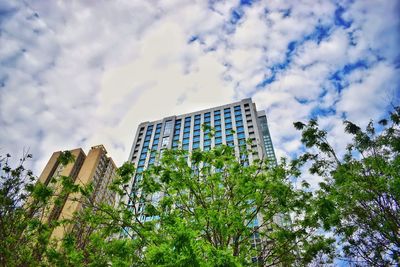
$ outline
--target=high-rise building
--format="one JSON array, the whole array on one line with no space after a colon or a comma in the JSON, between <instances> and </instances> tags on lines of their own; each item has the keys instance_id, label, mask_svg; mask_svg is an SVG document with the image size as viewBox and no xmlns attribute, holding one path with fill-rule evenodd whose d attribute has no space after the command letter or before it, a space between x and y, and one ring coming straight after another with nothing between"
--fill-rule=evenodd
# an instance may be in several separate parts
<instances>
[{"instance_id":1,"label":"high-rise building","mask_svg":"<svg viewBox=\"0 0 400 267\"><path fill-rule=\"evenodd\" d=\"M53 153L39 178L39 182L54 189L55 195L40 216L44 222L50 222L54 220L68 219L72 219L75 212L79 212L84 206L84 202L80 201L81 197L79 193L75 193L63 196L58 195L62 190L60 179L56 177L69 176L77 184L84 186L92 182L93 188L93 192L90 198L93 203L107 202L109 204L114 204L116 194L108 189L108 185L111 183L115 176L116 165L111 158L107 156L107 152L103 145L92 146L87 156L81 148L75 149L70 151L75 158L74 162L68 163L65 167L58 161L62 151ZM52 238L56 239L60 239L68 232L74 229L81 235L87 230L76 224L72 225L57 226L53 231Z\"/></svg>"},{"instance_id":2,"label":"high-rise building","mask_svg":"<svg viewBox=\"0 0 400 267\"><path fill-rule=\"evenodd\" d=\"M157 159L156 155L161 153L163 149L180 148L190 151L197 149L208 150L221 144L225 144L234 147L236 156L242 160L246 165L257 159L269 159L272 164L276 164L276 159L268 127L266 115L264 111L257 111L255 103L249 98L238 102L186 114L175 116L166 117L156 121L141 123L138 127L129 158L136 168L136 173L132 181L132 193L136 193L138 181L141 179L141 172L150 165L155 164ZM251 139L252 144L247 146L256 152L247 156L241 154L239 147L246 144L247 139ZM212 138L202 127L203 124L211 127L215 130L215 134Z\"/></svg>"}]
</instances>

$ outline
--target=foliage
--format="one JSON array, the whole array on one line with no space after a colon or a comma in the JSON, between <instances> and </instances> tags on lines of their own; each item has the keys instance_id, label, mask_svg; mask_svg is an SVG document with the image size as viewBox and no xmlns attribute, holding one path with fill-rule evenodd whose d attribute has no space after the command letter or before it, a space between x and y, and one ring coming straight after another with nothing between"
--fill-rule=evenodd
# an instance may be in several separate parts
<instances>
[{"instance_id":1,"label":"foliage","mask_svg":"<svg viewBox=\"0 0 400 267\"><path fill-rule=\"evenodd\" d=\"M324 221L324 228L333 230L340 238L340 246L343 246L343 256L359 265L385 266L399 264L400 248L400 158L399 154L400 148L400 108L396 107L388 119L380 120L378 126L371 121L364 131L357 125L348 121L344 122L346 132L353 136L353 142L347 146L347 151L341 161L327 140L327 132L319 129L317 121L313 120L306 124L299 122L295 123L295 127L302 131L302 140L306 147L316 148L317 153L306 153L293 164L312 163L310 172L325 177L325 181L321 183L317 195L318 217Z\"/></svg>"},{"instance_id":2,"label":"foliage","mask_svg":"<svg viewBox=\"0 0 400 267\"><path fill-rule=\"evenodd\" d=\"M43 254L49 242L49 238L52 229L56 226L57 222L51 223L43 221L41 217L49 202L54 196L54 190L40 183L34 183L36 179L31 171L25 169L24 164L28 159L32 158L32 154L26 154L20 159L19 164L15 167L12 166L11 156L8 154L0 159L0 164L1 168L0 173L0 266L21 266L38 265L43 259ZM73 159L71 155L66 154L62 154L63 163L66 164Z\"/></svg>"},{"instance_id":3,"label":"foliage","mask_svg":"<svg viewBox=\"0 0 400 267\"><path fill-rule=\"evenodd\" d=\"M333 241L317 234L319 227L318 221L314 219L314 211L311 205L313 197L308 190L295 190L287 178L295 174L284 164L270 169L268 162L256 161L252 166L245 166L236 160L233 148L222 145L210 151L194 150L190 156L184 150L165 150L158 165L154 166L143 172L138 181L140 191L135 195L126 190L130 205L126 211L120 203L122 213L128 213L127 220L122 220L127 233L137 240L138 247L137 254L142 261L140 265L153 266L235 266L249 265L256 261L262 266L289 265L304 265L310 262L321 252L331 255L331 245Z\"/></svg>"}]
</instances>

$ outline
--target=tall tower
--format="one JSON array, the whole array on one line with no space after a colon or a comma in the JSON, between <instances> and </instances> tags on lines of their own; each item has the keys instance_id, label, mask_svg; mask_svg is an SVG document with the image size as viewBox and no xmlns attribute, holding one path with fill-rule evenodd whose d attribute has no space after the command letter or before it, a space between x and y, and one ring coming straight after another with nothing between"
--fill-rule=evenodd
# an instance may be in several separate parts
<instances>
[{"instance_id":1,"label":"tall tower","mask_svg":"<svg viewBox=\"0 0 400 267\"><path fill-rule=\"evenodd\" d=\"M56 196L62 189L61 184L56 178L62 176L69 176L78 185L85 186L92 182L94 191L90 197L93 203L105 202L112 205L115 200L115 193L109 190L108 186L115 177L116 166L112 159L107 156L107 152L103 145L98 145L91 148L87 157L81 148L75 149L70 151L76 160L64 166L59 163L60 151L53 153L39 178L38 182L40 182L49 187L53 188ZM64 196L60 200L59 196L52 198L47 206L45 211L40 214L42 221L49 222L55 220L68 219L72 219L74 214L84 208L84 203L80 202L81 196L78 192ZM70 224L57 227L53 230L52 239L60 239L68 232L74 229L81 236L90 229L83 228L76 224L74 225ZM62 205L55 204L56 201Z\"/></svg>"},{"instance_id":2,"label":"tall tower","mask_svg":"<svg viewBox=\"0 0 400 267\"><path fill-rule=\"evenodd\" d=\"M272 164L276 164L276 159L268 127L266 115L264 111L257 111L255 103L249 98L241 101L208 109L180 115L167 117L156 121L141 123L138 127L130 153L129 160L136 166L136 173L131 182L132 192L134 195L138 189L137 185L141 178L141 172L149 166L156 163L156 155L162 152L163 149L180 148L190 151L196 149L209 150L213 147L221 144L225 144L234 148L237 157L243 159L245 164L249 164L256 159L269 159ZM246 146L256 152L247 156L241 155L239 147L246 144L246 139L251 139L253 145ZM201 127L202 124L210 126L215 129L215 135L211 138Z\"/></svg>"}]
</instances>

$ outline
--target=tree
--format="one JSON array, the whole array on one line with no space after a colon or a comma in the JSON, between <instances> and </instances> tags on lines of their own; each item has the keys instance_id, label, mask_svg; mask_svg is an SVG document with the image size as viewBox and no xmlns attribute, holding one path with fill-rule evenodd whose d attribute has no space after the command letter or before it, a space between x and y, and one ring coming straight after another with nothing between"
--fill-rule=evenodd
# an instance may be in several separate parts
<instances>
[{"instance_id":1,"label":"tree","mask_svg":"<svg viewBox=\"0 0 400 267\"><path fill-rule=\"evenodd\" d=\"M353 142L347 146L346 154L341 160L327 140L327 132L318 128L317 120L311 120L307 125L300 122L294 124L297 129L302 130L302 141L306 147L316 149L316 153L307 152L293 163L301 165L307 162L312 162L310 171L325 178L324 182L320 183L320 188L317 192L316 204L319 211L316 215L323 220L325 230L332 230L340 239L339 245L343 247L342 255L357 265L364 265L383 266L399 264L400 248L400 130L400 108L396 107L389 118L381 120L377 126L371 121L364 131L357 125L349 121L344 121L346 132L353 136Z\"/></svg>"},{"instance_id":2,"label":"tree","mask_svg":"<svg viewBox=\"0 0 400 267\"><path fill-rule=\"evenodd\" d=\"M0 266L28 266L41 264L45 252L50 243L49 238L53 228L60 223L56 221L52 222L46 222L41 219L40 216L46 208L51 198L55 196L54 191L50 188L40 183L35 183L36 178L30 170L25 169L24 163L33 156L30 154L24 154L15 168L12 165L11 157L8 153L5 157L0 157L0 244ZM72 159L70 154L64 152L60 158L62 164L67 164ZM70 184L66 176L63 180L63 185ZM65 194L64 188L59 194Z\"/></svg>"},{"instance_id":3,"label":"tree","mask_svg":"<svg viewBox=\"0 0 400 267\"><path fill-rule=\"evenodd\" d=\"M132 195L127 189L131 205L123 213L129 222L123 225L141 247L139 254L144 266L239 266L257 263L264 266L289 265L304 265L310 262L321 253L331 254L333 241L318 234L319 224L317 220L313 220L312 193L305 189L295 190L289 181L289 177L299 174L283 164L274 168L269 167L268 162L258 161L249 166L245 166L236 159L233 148L223 145L208 151L194 150L190 156L183 150L165 150L158 165L152 167L142 173L139 185L141 192Z\"/></svg>"},{"instance_id":4,"label":"tree","mask_svg":"<svg viewBox=\"0 0 400 267\"><path fill-rule=\"evenodd\" d=\"M314 196L307 188L295 189L288 179L300 174L296 168L291 168L284 160L280 166L272 167L268 161L257 160L249 166L237 160L232 147L221 145L209 151L194 150L190 155L185 150L164 150L158 163L137 176L136 184L141 190L132 192L128 185L135 171L131 163L125 163L118 171L118 177L110 187L122 198L115 206L91 201L91 185L84 188L67 183L68 179L61 177L55 178L67 181L63 188L66 192L58 195L64 197L67 193L80 191L82 198L75 200L84 202L85 206L72 220L47 223L32 215L39 209L44 209L50 200L55 198L55 192L39 183L30 183L18 185L18 181L25 181L22 172L16 173L6 168L5 181L15 181L11 187L16 187L19 191L12 203L19 207L8 210L13 218L3 217L21 231L4 231L3 236L9 236L2 241L2 265L98 266L243 266L256 264L266 266L303 266L317 259L330 260L333 250L332 245L334 241L319 234L320 224L314 208ZM65 235L60 242L52 242L49 237L53 228L58 225L72 222L76 224L75 230ZM81 236L76 229L94 229ZM12 245L17 239L21 246ZM9 196L3 191L2 196Z\"/></svg>"}]
</instances>

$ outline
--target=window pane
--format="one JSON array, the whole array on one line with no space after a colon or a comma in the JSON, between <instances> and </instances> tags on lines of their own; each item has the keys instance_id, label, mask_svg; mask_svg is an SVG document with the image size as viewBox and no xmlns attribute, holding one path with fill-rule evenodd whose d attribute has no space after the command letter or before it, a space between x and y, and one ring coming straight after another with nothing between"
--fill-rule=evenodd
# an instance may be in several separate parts
<instances>
[{"instance_id":1,"label":"window pane","mask_svg":"<svg viewBox=\"0 0 400 267\"><path fill-rule=\"evenodd\" d=\"M164 137L162 140L162 147L167 147L169 143L169 137Z\"/></svg>"},{"instance_id":2,"label":"window pane","mask_svg":"<svg viewBox=\"0 0 400 267\"><path fill-rule=\"evenodd\" d=\"M166 121L164 129L164 135L169 135L171 132L173 127L173 123L170 119L169 121Z\"/></svg>"}]
</instances>

